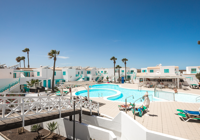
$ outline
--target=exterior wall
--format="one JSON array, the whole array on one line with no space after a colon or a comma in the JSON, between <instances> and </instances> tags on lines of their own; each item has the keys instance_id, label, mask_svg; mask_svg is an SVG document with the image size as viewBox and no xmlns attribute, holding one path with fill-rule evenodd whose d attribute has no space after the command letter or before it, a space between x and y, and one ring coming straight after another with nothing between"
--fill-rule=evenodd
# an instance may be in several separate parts
<instances>
[{"instance_id":1,"label":"exterior wall","mask_svg":"<svg viewBox=\"0 0 200 140\"><path fill-rule=\"evenodd\" d=\"M185 74L195 74L200 72L200 70L199 66L189 66L191 67L186 67L186 72L183 73ZM191 70L192 69L194 69L192 68L196 69L196 73L192 73Z\"/></svg>"},{"instance_id":2,"label":"exterior wall","mask_svg":"<svg viewBox=\"0 0 200 140\"><path fill-rule=\"evenodd\" d=\"M11 78L13 78L13 73L14 69L0 69L0 79Z\"/></svg>"},{"instance_id":3,"label":"exterior wall","mask_svg":"<svg viewBox=\"0 0 200 140\"><path fill-rule=\"evenodd\" d=\"M175 74L175 66L161 66L160 69L160 73L163 75L168 75ZM164 70L165 69L169 69L169 73L165 73Z\"/></svg>"}]
</instances>

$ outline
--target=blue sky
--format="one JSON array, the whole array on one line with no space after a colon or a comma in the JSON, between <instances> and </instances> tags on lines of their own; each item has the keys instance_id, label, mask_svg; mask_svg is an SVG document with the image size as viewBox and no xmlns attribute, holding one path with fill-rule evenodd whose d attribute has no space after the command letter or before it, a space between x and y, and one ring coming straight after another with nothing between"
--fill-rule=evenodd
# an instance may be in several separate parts
<instances>
[{"instance_id":1,"label":"blue sky","mask_svg":"<svg viewBox=\"0 0 200 140\"><path fill-rule=\"evenodd\" d=\"M199 16L200 12L200 0L140 0L75 0L0 0L0 64L5 63L8 65L12 65L16 64L15 58L18 56L27 56L21 50L27 47L30 49L30 63L31 67L38 67L41 65L53 66L53 60L48 60L47 53L52 49L59 50L61 58L58 58L56 65L61 67L64 66L79 66L112 67L113 63L109 60L113 56L117 57L117 64L124 66L120 59L124 58L128 58L127 66L138 68L154 66L160 63L164 65L176 65L183 69L187 66L194 66L199 65L199 55L200 45L197 45L197 41L200 40L200 20Z\"/></svg>"}]
</instances>

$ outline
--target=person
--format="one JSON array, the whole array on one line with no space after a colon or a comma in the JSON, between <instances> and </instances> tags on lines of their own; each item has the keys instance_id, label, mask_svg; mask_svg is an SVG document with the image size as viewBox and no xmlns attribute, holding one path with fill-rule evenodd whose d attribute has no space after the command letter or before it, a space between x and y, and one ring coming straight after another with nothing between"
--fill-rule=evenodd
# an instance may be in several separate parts
<instances>
[{"instance_id":1,"label":"person","mask_svg":"<svg viewBox=\"0 0 200 140\"><path fill-rule=\"evenodd\" d=\"M177 88L174 88L174 92L177 93L178 93Z\"/></svg>"},{"instance_id":2,"label":"person","mask_svg":"<svg viewBox=\"0 0 200 140\"><path fill-rule=\"evenodd\" d=\"M150 104L150 100L148 96L148 92L147 90L144 96L143 95L144 103L143 101L143 106L147 107L148 110Z\"/></svg>"}]
</instances>

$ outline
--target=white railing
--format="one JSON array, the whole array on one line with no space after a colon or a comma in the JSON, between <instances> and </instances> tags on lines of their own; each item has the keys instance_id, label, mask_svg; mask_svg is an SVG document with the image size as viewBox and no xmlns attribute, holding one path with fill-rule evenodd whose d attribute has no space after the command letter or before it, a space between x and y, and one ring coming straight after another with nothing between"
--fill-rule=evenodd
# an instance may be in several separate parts
<instances>
[{"instance_id":1,"label":"white railing","mask_svg":"<svg viewBox=\"0 0 200 140\"><path fill-rule=\"evenodd\" d=\"M167 100L174 101L175 101L175 93L174 92L170 92L159 90L155 87L157 86L155 84L154 93L154 97L155 97Z\"/></svg>"},{"instance_id":2,"label":"white railing","mask_svg":"<svg viewBox=\"0 0 200 140\"><path fill-rule=\"evenodd\" d=\"M61 117L61 111L66 110L73 109L73 102L75 102L75 107L76 109L80 109L82 113L82 108L89 109L90 111L91 116L92 114L92 110L97 111L99 116L99 104L98 102L90 101L92 100L87 101L81 98L77 99L72 98L71 100L69 96L59 96L33 97L19 97L13 96L11 97L0 97L0 111L1 109L2 113L0 116L0 120L7 120L17 118L22 118L23 122L23 127L24 125L24 118L30 116L43 114L57 112L60 114L60 119Z\"/></svg>"}]
</instances>

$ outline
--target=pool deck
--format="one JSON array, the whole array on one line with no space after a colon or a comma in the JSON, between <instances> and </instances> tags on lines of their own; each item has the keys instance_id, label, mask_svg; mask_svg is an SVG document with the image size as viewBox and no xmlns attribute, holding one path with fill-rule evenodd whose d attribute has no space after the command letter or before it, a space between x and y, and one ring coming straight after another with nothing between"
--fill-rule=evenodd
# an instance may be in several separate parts
<instances>
[{"instance_id":1,"label":"pool deck","mask_svg":"<svg viewBox=\"0 0 200 140\"><path fill-rule=\"evenodd\" d=\"M176 102L172 102L168 101L170 102L152 102L150 106L149 111L141 117L136 116L136 120L145 127L150 130L167 134L180 137L187 139L194 140L199 140L200 138L200 121L194 121L184 122L178 117L176 109L198 110L200 106L200 103L192 103ZM99 102L104 103L106 104L100 107L100 113L105 114L111 117L115 117L119 112L118 105L122 103L105 100L102 98L93 98L91 99ZM185 93L189 93L196 94L200 95L200 90L198 89L193 89L186 91L180 89L178 92ZM135 84L120 84L120 86L126 88L137 89L137 85ZM129 112L127 114L133 118L133 115L131 111L127 111ZM153 90L153 88L142 88L142 90ZM162 89L165 91L173 91L170 89Z\"/></svg>"}]
</instances>

